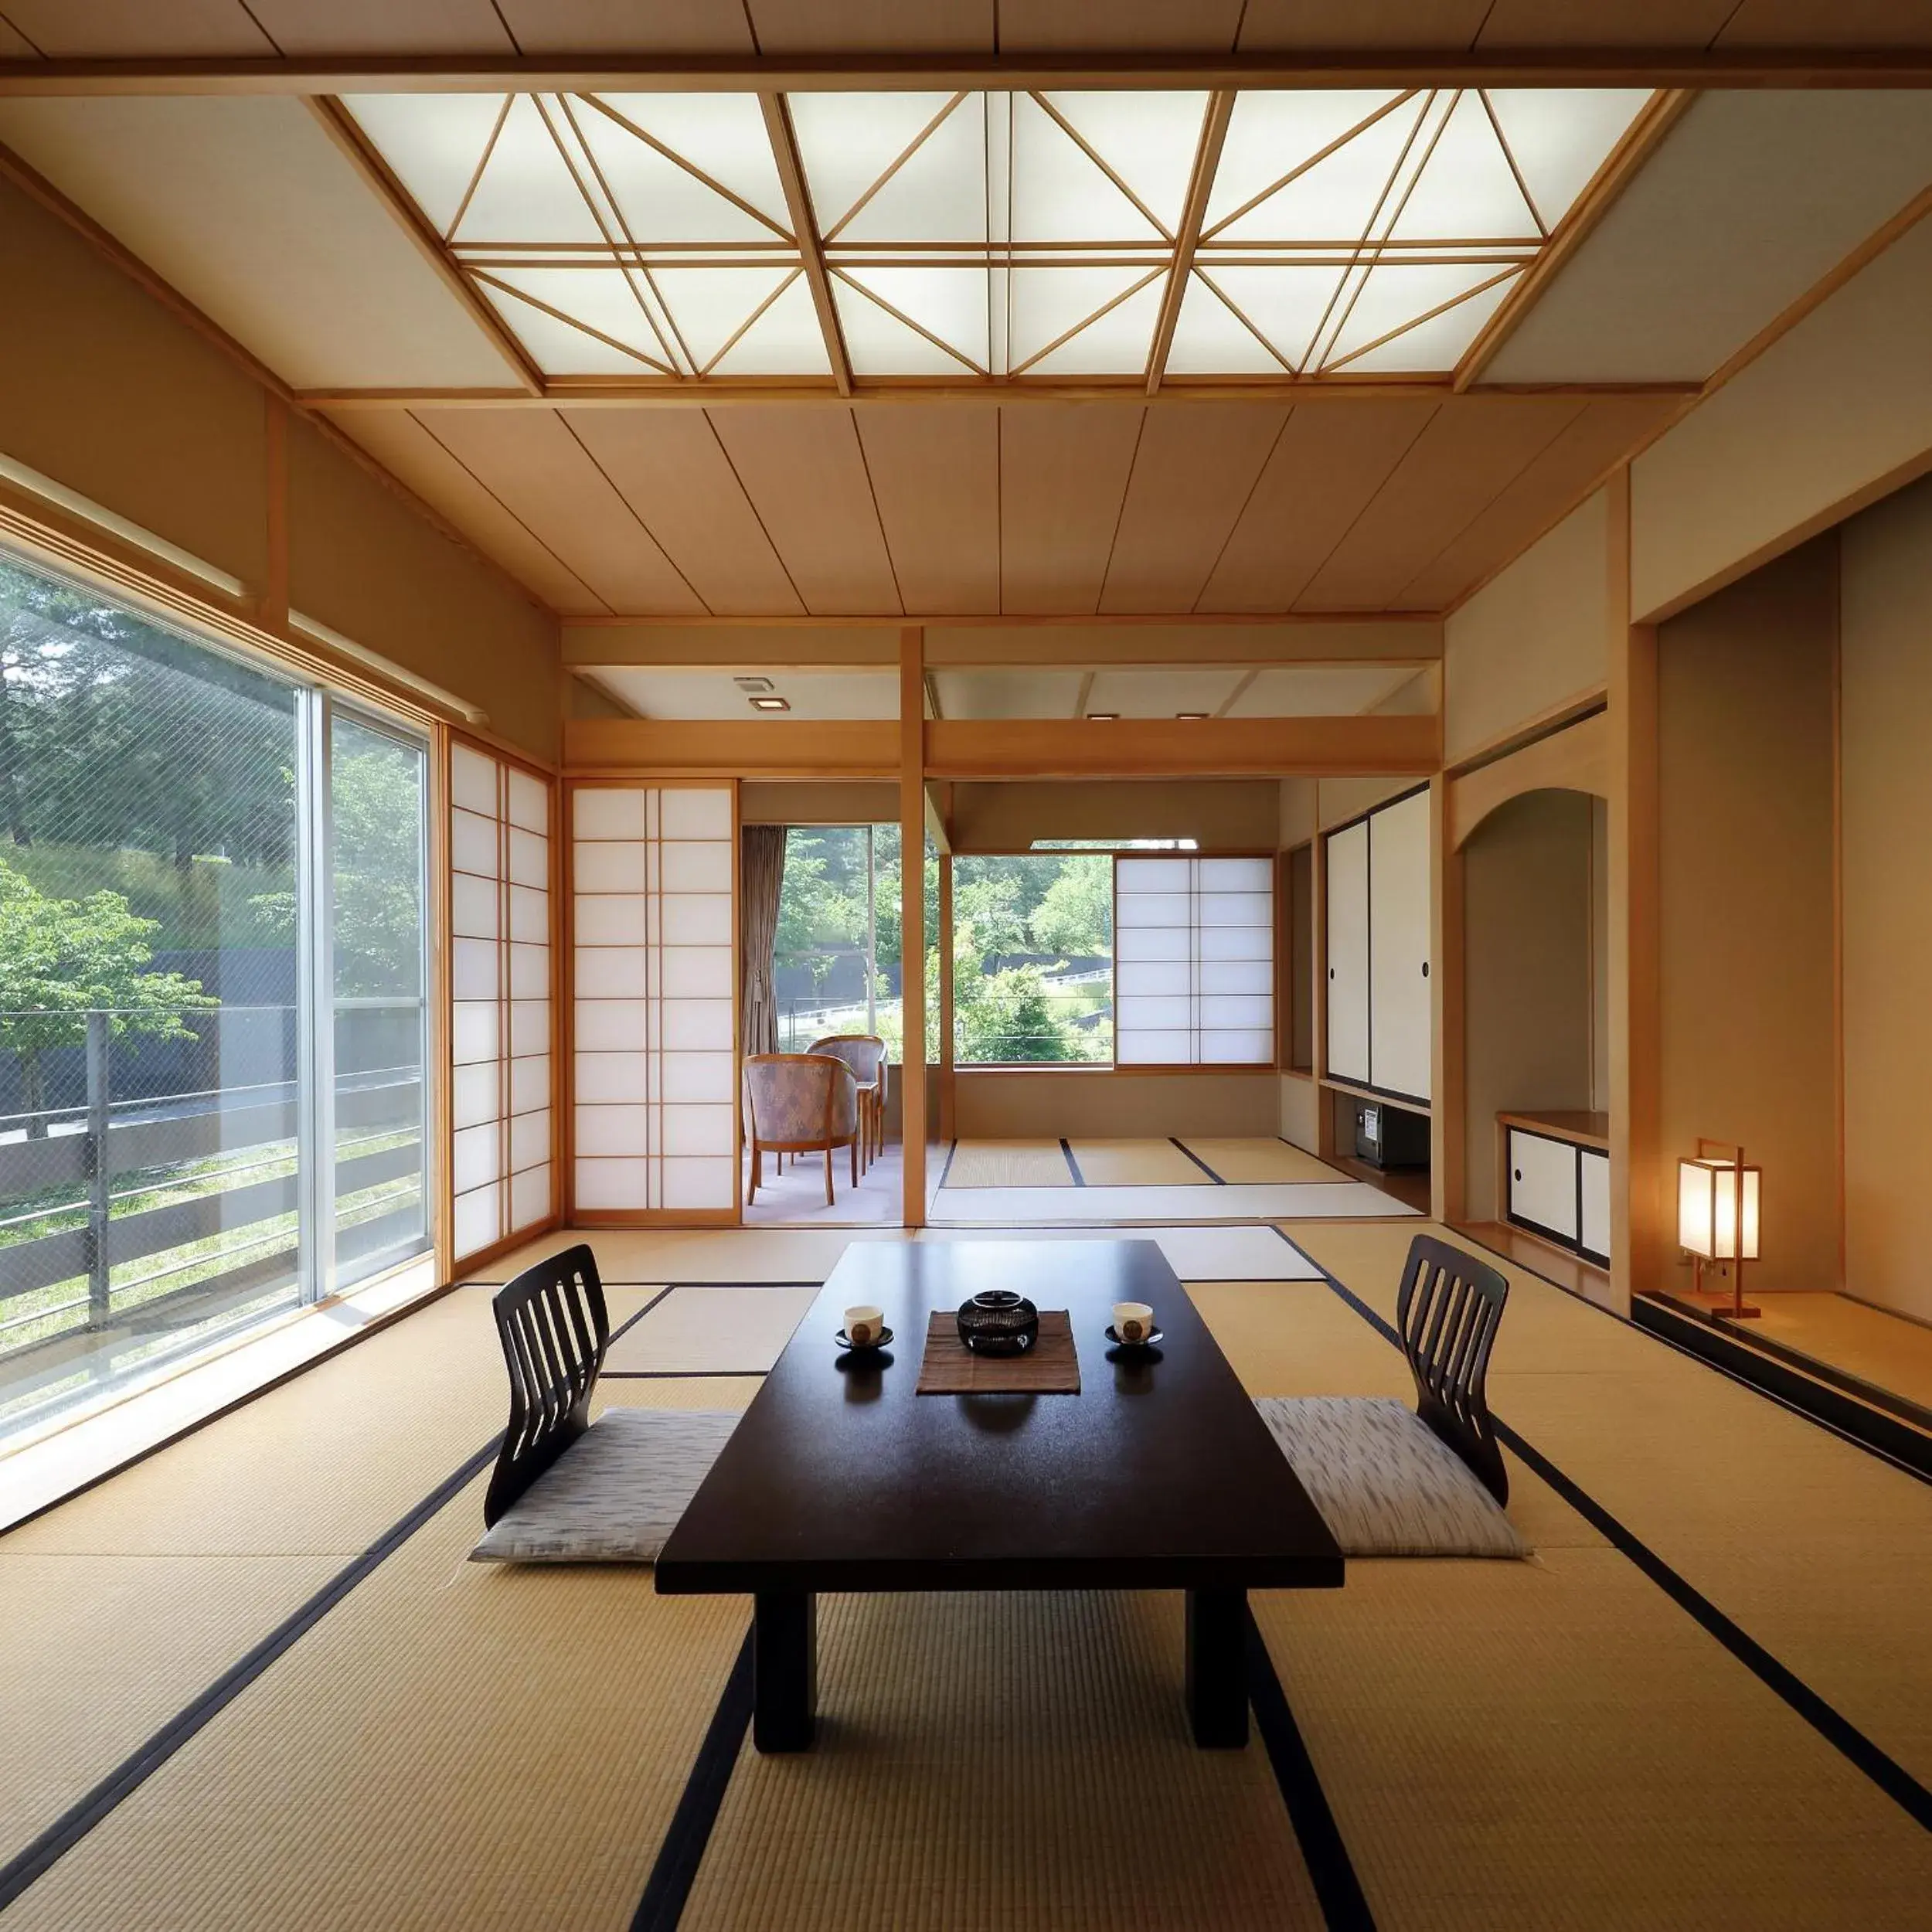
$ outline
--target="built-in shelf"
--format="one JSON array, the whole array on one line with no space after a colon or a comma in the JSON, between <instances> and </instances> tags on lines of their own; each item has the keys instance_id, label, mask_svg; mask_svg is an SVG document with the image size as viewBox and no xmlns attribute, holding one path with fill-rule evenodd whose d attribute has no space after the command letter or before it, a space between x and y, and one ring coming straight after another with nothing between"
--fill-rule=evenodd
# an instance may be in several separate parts
<instances>
[{"instance_id":1,"label":"built-in shelf","mask_svg":"<svg viewBox=\"0 0 1932 1932\"><path fill-rule=\"evenodd\" d=\"M1497 1119L1502 1127L1516 1126L1531 1131L1552 1135L1579 1145L1589 1145L1608 1151L1610 1145L1610 1117L1607 1112L1562 1110L1502 1111L1498 1114Z\"/></svg>"},{"instance_id":2,"label":"built-in shelf","mask_svg":"<svg viewBox=\"0 0 1932 1932\"><path fill-rule=\"evenodd\" d=\"M1427 1118L1431 1116L1431 1108L1429 1102L1383 1092L1366 1086L1324 1074L1319 1077L1319 1084L1332 1090L1349 1094L1359 1098L1397 1108Z\"/></svg>"}]
</instances>

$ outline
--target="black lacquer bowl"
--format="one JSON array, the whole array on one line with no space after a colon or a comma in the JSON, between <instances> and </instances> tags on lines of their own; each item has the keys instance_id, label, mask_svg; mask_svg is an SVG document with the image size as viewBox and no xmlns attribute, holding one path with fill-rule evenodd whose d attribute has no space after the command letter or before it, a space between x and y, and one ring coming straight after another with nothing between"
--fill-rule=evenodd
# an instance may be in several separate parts
<instances>
[{"instance_id":1,"label":"black lacquer bowl","mask_svg":"<svg viewBox=\"0 0 1932 1932\"><path fill-rule=\"evenodd\" d=\"M1039 1332L1039 1311L1032 1301L1007 1290L988 1290L976 1294L958 1308L957 1321L962 1345L978 1354L1007 1357L1022 1354L1033 1346Z\"/></svg>"}]
</instances>

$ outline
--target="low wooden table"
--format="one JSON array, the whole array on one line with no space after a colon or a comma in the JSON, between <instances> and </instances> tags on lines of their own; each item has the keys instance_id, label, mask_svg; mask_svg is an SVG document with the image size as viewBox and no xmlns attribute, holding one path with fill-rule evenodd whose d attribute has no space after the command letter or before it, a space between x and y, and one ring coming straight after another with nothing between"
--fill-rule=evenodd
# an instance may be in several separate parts
<instances>
[{"instance_id":1,"label":"low wooden table","mask_svg":"<svg viewBox=\"0 0 1932 1932\"><path fill-rule=\"evenodd\" d=\"M1186 1701L1197 1745L1240 1747L1248 1737L1245 1596L1248 1589L1338 1587L1345 1570L1338 1547L1155 1243L1148 1240L854 1243L821 1291L662 1553L655 1575L661 1594L750 1594L754 1597L755 1745L764 1753L808 1749L815 1732L816 1593L1009 1590L1178 1589L1186 1592ZM1080 1394L916 1395L930 1313L997 1285L1069 1312L1082 1365ZM1112 1353L1104 1334L1113 1302L1148 1302L1165 1336L1156 1359ZM847 1305L877 1304L896 1335L887 1360L839 1356L833 1339Z\"/></svg>"}]
</instances>

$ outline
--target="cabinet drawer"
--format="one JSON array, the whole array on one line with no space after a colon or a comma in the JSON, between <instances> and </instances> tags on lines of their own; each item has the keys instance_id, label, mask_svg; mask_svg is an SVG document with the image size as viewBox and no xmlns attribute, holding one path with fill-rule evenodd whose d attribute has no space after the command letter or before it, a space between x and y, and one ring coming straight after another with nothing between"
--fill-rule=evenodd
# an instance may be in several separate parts
<instances>
[{"instance_id":1,"label":"cabinet drawer","mask_svg":"<svg viewBox=\"0 0 1932 1932\"><path fill-rule=\"evenodd\" d=\"M1578 1148L1574 1145L1512 1128L1508 1131L1509 1210L1511 1217L1574 1244L1579 1238L1578 1199Z\"/></svg>"},{"instance_id":2,"label":"cabinet drawer","mask_svg":"<svg viewBox=\"0 0 1932 1932\"><path fill-rule=\"evenodd\" d=\"M1611 1236L1610 1165L1608 1155L1593 1148L1580 1151L1580 1225L1579 1247L1586 1257L1607 1266Z\"/></svg>"}]
</instances>

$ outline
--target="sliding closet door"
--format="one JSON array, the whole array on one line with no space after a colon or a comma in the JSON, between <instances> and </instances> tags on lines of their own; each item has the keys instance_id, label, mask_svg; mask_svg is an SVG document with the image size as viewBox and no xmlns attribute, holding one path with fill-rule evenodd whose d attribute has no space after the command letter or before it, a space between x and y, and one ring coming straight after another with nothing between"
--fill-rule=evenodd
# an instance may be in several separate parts
<instances>
[{"instance_id":1,"label":"sliding closet door","mask_svg":"<svg viewBox=\"0 0 1932 1932\"><path fill-rule=\"evenodd\" d=\"M1420 792L1375 812L1366 822L1369 837L1370 1084L1389 1092L1427 1099L1430 1094L1432 1015L1429 955L1430 915L1430 800L1427 792Z\"/></svg>"},{"instance_id":2,"label":"sliding closet door","mask_svg":"<svg viewBox=\"0 0 1932 1932\"><path fill-rule=\"evenodd\" d=\"M1365 821L1330 835L1326 844L1327 1022L1327 1073L1335 1078L1366 1083L1369 1079L1369 829Z\"/></svg>"},{"instance_id":3,"label":"sliding closet door","mask_svg":"<svg viewBox=\"0 0 1932 1932\"><path fill-rule=\"evenodd\" d=\"M450 747L453 1246L458 1262L546 1223L554 1215L550 910L552 784L546 780L469 744L454 741Z\"/></svg>"},{"instance_id":4,"label":"sliding closet door","mask_svg":"<svg viewBox=\"0 0 1932 1932\"><path fill-rule=\"evenodd\" d=\"M733 914L736 839L734 791L730 786L582 786L572 791L573 835L573 1211L597 1217L734 1216L737 1201L736 1015Z\"/></svg>"},{"instance_id":5,"label":"sliding closet door","mask_svg":"<svg viewBox=\"0 0 1932 1932\"><path fill-rule=\"evenodd\" d=\"M1119 859L1115 864L1115 1060L1119 1065L1267 1064L1274 1056L1273 938L1273 861L1258 858Z\"/></svg>"}]
</instances>

